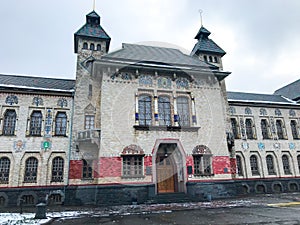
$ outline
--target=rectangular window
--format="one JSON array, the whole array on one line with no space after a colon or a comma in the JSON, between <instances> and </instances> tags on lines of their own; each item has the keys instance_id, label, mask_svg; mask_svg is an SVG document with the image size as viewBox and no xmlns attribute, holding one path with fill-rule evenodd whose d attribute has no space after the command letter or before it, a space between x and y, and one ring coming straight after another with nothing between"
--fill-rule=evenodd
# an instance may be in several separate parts
<instances>
[{"instance_id":1,"label":"rectangular window","mask_svg":"<svg viewBox=\"0 0 300 225\"><path fill-rule=\"evenodd\" d=\"M268 123L266 119L262 119L261 122L261 127L262 135L263 139L270 139L269 130Z\"/></svg>"},{"instance_id":2,"label":"rectangular window","mask_svg":"<svg viewBox=\"0 0 300 225\"><path fill-rule=\"evenodd\" d=\"M290 124L292 133L293 139L299 139L298 133L297 122L295 120L291 120Z\"/></svg>"},{"instance_id":3,"label":"rectangular window","mask_svg":"<svg viewBox=\"0 0 300 225\"><path fill-rule=\"evenodd\" d=\"M159 96L158 99L158 107L159 121L159 125L171 126L171 107L170 98L166 96Z\"/></svg>"},{"instance_id":4,"label":"rectangular window","mask_svg":"<svg viewBox=\"0 0 300 225\"><path fill-rule=\"evenodd\" d=\"M87 130L94 129L95 127L95 119L94 115L86 115L85 118L85 130Z\"/></svg>"},{"instance_id":5,"label":"rectangular window","mask_svg":"<svg viewBox=\"0 0 300 225\"><path fill-rule=\"evenodd\" d=\"M249 119L249 118L245 120L246 130L247 139L254 139L254 136L253 127L254 129L252 119Z\"/></svg>"},{"instance_id":6,"label":"rectangular window","mask_svg":"<svg viewBox=\"0 0 300 225\"><path fill-rule=\"evenodd\" d=\"M125 155L127 156L122 156L123 160L123 176L126 177L142 177L143 175L143 156L133 156Z\"/></svg>"},{"instance_id":7,"label":"rectangular window","mask_svg":"<svg viewBox=\"0 0 300 225\"><path fill-rule=\"evenodd\" d=\"M42 115L41 111L33 111L30 118L30 135L33 136L41 136L42 126Z\"/></svg>"},{"instance_id":8,"label":"rectangular window","mask_svg":"<svg viewBox=\"0 0 300 225\"><path fill-rule=\"evenodd\" d=\"M188 98L186 97L178 97L176 101L177 101L177 106L178 120L179 126L190 126L190 116L189 105Z\"/></svg>"},{"instance_id":9,"label":"rectangular window","mask_svg":"<svg viewBox=\"0 0 300 225\"><path fill-rule=\"evenodd\" d=\"M139 96L138 101L139 119L139 125L144 126L150 126L152 123L152 100L151 96L144 95L140 95L142 96Z\"/></svg>"},{"instance_id":10,"label":"rectangular window","mask_svg":"<svg viewBox=\"0 0 300 225\"><path fill-rule=\"evenodd\" d=\"M204 155L195 155L193 156L194 162L194 175L203 176L207 176L212 175L212 170L211 161L212 157L211 155L207 155L203 154Z\"/></svg>"},{"instance_id":11,"label":"rectangular window","mask_svg":"<svg viewBox=\"0 0 300 225\"><path fill-rule=\"evenodd\" d=\"M231 122L232 132L235 139L238 139L239 138L239 134L237 120L234 118L229 119L231 120Z\"/></svg>"},{"instance_id":12,"label":"rectangular window","mask_svg":"<svg viewBox=\"0 0 300 225\"><path fill-rule=\"evenodd\" d=\"M277 135L279 139L284 139L284 136L283 125L281 120L276 120L276 123Z\"/></svg>"}]
</instances>

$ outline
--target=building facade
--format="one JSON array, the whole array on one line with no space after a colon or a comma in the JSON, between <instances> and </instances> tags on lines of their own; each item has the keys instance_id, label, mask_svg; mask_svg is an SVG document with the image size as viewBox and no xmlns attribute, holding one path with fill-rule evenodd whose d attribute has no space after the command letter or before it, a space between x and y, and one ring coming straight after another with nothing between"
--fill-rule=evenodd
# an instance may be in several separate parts
<instances>
[{"instance_id":1,"label":"building facade","mask_svg":"<svg viewBox=\"0 0 300 225\"><path fill-rule=\"evenodd\" d=\"M273 95L226 92L225 79L231 73L224 71L222 61L225 51L209 38L210 32L202 26L195 37L197 41L189 56L176 49L132 44L123 44L121 49L109 53L110 38L101 25L100 17L94 10L86 16L86 23L74 34L74 51L77 55L76 80L28 77L5 75L0 76L1 97L0 176L0 205L34 204L40 201L45 201L56 204L95 204L100 205L129 203L136 201L140 203L149 202L188 200L201 200L234 196L238 194L298 191L300 184L298 178L300 174L299 131L300 105L289 96L282 97L284 89L276 91Z\"/></svg>"}]
</instances>

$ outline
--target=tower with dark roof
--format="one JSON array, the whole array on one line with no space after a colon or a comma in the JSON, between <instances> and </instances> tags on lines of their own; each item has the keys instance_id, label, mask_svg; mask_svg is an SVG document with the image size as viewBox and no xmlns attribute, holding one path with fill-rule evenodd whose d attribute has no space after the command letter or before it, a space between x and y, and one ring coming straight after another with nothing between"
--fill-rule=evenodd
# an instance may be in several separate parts
<instances>
[{"instance_id":1,"label":"tower with dark roof","mask_svg":"<svg viewBox=\"0 0 300 225\"><path fill-rule=\"evenodd\" d=\"M222 62L222 58L226 53L222 48L217 45L214 41L209 38L209 35L212 33L207 30L202 25L194 39L198 40L193 49L190 55L198 57L199 59L219 67L221 71L223 69Z\"/></svg>"},{"instance_id":2,"label":"tower with dark roof","mask_svg":"<svg viewBox=\"0 0 300 225\"><path fill-rule=\"evenodd\" d=\"M100 16L94 11L93 11L86 15L86 22L74 35L74 52L77 53L83 51L87 52L88 51L98 52L102 54L107 53L109 49L111 39L107 33L105 31L100 24Z\"/></svg>"}]
</instances>

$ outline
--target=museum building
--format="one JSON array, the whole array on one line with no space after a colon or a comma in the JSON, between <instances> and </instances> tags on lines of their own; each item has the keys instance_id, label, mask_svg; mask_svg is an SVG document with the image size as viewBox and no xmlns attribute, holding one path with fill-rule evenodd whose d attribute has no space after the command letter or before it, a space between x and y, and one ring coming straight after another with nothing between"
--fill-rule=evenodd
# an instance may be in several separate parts
<instances>
[{"instance_id":1,"label":"museum building","mask_svg":"<svg viewBox=\"0 0 300 225\"><path fill-rule=\"evenodd\" d=\"M111 39L100 24L100 16L93 11L86 15L86 22L74 35L74 51L77 55L76 76L75 80L9 75L0 75L0 135L0 206L17 205L21 203L32 205L44 200L52 204L89 204L106 205L154 202L205 200L235 196L241 194L299 191L300 179L300 140L299 128L300 106L297 102L300 96L299 88L300 82L297 81L268 95L226 91L225 80L230 73L223 70L222 57L227 53L209 38L210 32L202 25L195 37L196 44L188 56L175 48L123 43L119 50L109 52Z\"/></svg>"}]
</instances>

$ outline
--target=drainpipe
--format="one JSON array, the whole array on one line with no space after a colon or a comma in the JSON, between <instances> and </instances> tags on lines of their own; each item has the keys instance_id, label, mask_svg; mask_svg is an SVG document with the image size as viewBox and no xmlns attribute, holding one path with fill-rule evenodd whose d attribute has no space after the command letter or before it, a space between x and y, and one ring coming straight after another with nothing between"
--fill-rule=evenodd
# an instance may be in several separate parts
<instances>
[{"instance_id":1,"label":"drainpipe","mask_svg":"<svg viewBox=\"0 0 300 225\"><path fill-rule=\"evenodd\" d=\"M74 108L74 104L75 92L75 88L72 94L72 105L70 123L70 127L69 136L70 134L69 143L68 157L67 170L67 182L65 186L64 187L64 193L65 195L65 190L68 185L69 187L69 178L70 162L71 156L72 144L73 128L73 124Z\"/></svg>"}]
</instances>

